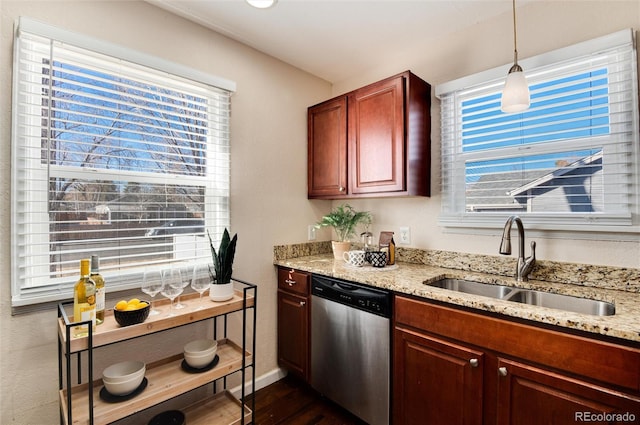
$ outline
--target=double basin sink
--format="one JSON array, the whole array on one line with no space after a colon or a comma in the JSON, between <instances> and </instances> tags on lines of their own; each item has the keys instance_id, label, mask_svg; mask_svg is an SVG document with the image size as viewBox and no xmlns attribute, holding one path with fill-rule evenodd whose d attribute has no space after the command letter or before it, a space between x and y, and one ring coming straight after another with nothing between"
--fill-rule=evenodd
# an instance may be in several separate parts
<instances>
[{"instance_id":1,"label":"double basin sink","mask_svg":"<svg viewBox=\"0 0 640 425\"><path fill-rule=\"evenodd\" d=\"M615 314L615 307L614 303L540 291L502 285L484 283L459 279L447 278L427 284L430 286L465 293L525 304L557 309L572 312L600 316L610 316Z\"/></svg>"}]
</instances>

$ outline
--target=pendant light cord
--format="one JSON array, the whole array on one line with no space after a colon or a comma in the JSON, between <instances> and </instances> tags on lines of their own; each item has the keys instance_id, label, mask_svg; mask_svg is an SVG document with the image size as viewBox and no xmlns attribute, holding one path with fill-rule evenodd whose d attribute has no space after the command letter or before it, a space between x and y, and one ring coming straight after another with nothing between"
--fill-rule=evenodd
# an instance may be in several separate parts
<instances>
[{"instance_id":1,"label":"pendant light cord","mask_svg":"<svg viewBox=\"0 0 640 425\"><path fill-rule=\"evenodd\" d=\"M509 73L516 72L522 72L522 69L518 63L517 41L516 18L515 4L515 0L512 0L513 20L514 47L514 65L510 68Z\"/></svg>"},{"instance_id":2,"label":"pendant light cord","mask_svg":"<svg viewBox=\"0 0 640 425\"><path fill-rule=\"evenodd\" d=\"M512 0L513 21L513 25L514 45L514 64L517 65L518 58L517 47L517 38L516 21L515 0Z\"/></svg>"}]
</instances>

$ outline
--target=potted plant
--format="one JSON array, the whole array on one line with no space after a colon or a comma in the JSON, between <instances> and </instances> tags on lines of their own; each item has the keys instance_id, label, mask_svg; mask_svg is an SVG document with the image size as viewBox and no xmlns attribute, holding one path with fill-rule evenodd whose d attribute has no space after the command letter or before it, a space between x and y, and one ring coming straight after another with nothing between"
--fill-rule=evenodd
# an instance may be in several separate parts
<instances>
[{"instance_id":1,"label":"potted plant","mask_svg":"<svg viewBox=\"0 0 640 425\"><path fill-rule=\"evenodd\" d=\"M237 233L231 238L227 229L225 228L218 250L216 251L210 234L207 232L209 238L211 253L213 261L213 271L209 265L209 274L211 279L210 292L210 299L214 301L225 301L231 299L234 293L233 286L231 279L233 271L232 267L234 259L237 241Z\"/></svg>"},{"instance_id":2,"label":"potted plant","mask_svg":"<svg viewBox=\"0 0 640 425\"><path fill-rule=\"evenodd\" d=\"M335 208L328 214L322 217L322 220L316 224L316 228L327 227L332 227L336 233L338 239L331 242L335 259L343 259L343 253L349 250L351 242L349 240L356 232L356 227L361 223L366 224L371 223L371 214L368 212L363 212L355 211L349 204L344 204Z\"/></svg>"}]
</instances>

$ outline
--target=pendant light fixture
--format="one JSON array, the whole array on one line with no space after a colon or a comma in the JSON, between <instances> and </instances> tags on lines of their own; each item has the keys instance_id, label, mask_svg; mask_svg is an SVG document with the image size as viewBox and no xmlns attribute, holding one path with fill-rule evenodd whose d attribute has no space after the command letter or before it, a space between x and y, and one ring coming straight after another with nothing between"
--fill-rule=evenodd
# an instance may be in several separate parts
<instances>
[{"instance_id":1,"label":"pendant light fixture","mask_svg":"<svg viewBox=\"0 0 640 425\"><path fill-rule=\"evenodd\" d=\"M528 86L522 69L518 63L517 40L515 0L512 0L513 16L514 42L514 63L507 76L501 99L501 111L508 113L520 112L529 108L530 104L530 95Z\"/></svg>"},{"instance_id":2,"label":"pendant light fixture","mask_svg":"<svg viewBox=\"0 0 640 425\"><path fill-rule=\"evenodd\" d=\"M256 8L263 9L269 8L275 5L277 1L278 0L246 0L248 4Z\"/></svg>"}]
</instances>

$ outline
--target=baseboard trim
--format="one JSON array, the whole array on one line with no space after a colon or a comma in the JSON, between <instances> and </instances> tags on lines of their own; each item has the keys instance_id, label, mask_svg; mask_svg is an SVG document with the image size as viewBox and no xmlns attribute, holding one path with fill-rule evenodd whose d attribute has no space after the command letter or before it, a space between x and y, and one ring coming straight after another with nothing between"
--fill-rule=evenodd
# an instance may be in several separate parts
<instances>
[{"instance_id":1,"label":"baseboard trim","mask_svg":"<svg viewBox=\"0 0 640 425\"><path fill-rule=\"evenodd\" d=\"M287 370L280 368L276 368L256 378L255 385L255 389L256 391L278 381L283 378L287 375ZM229 390L238 400L241 396L241 386L239 385ZM245 383L245 395L250 395L253 389L251 387L250 383Z\"/></svg>"}]
</instances>

